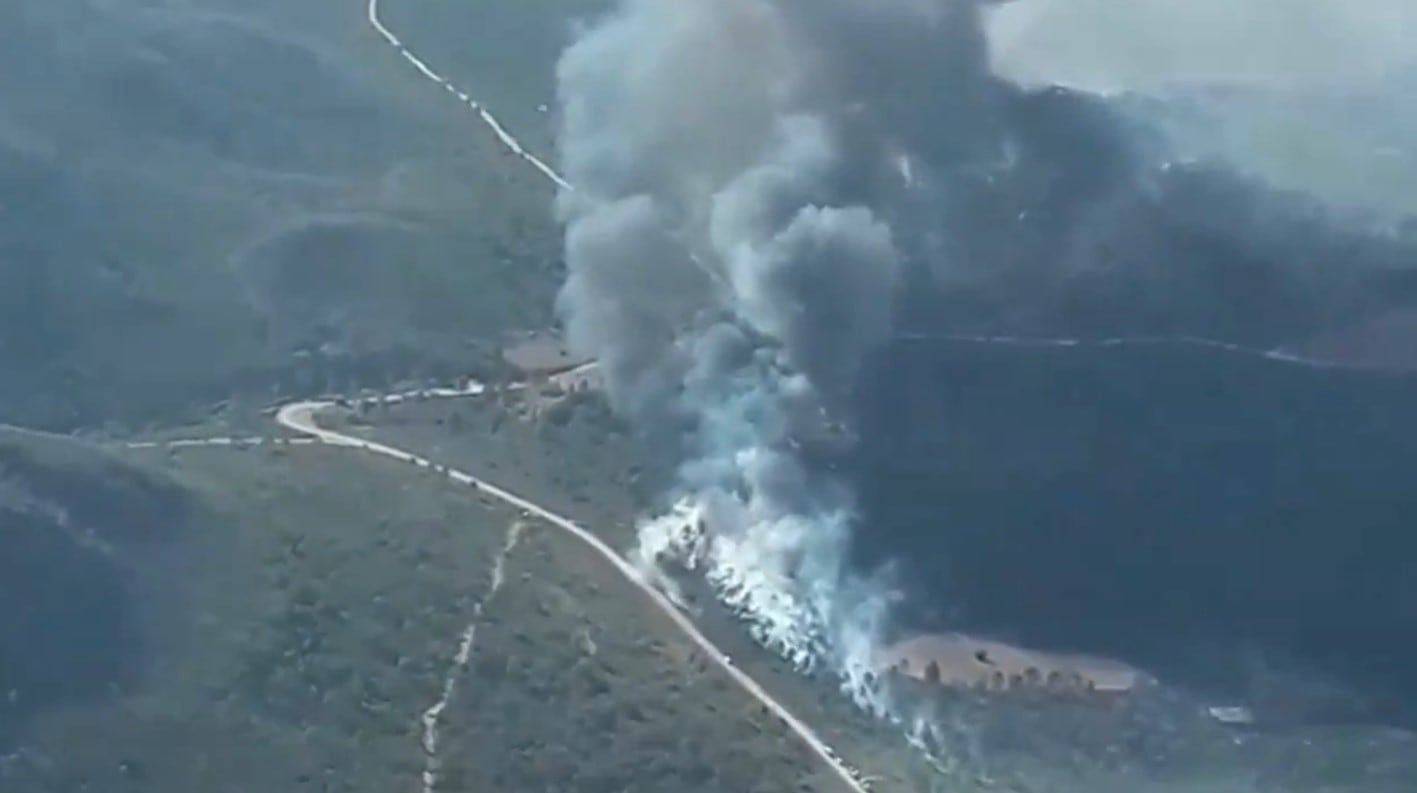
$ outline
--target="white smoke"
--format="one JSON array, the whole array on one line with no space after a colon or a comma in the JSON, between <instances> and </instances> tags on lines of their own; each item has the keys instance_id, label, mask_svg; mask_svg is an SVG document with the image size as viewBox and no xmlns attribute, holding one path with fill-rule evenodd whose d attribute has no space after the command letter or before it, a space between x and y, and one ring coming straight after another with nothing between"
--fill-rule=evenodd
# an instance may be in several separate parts
<instances>
[{"instance_id":1,"label":"white smoke","mask_svg":"<svg viewBox=\"0 0 1417 793\"><path fill-rule=\"evenodd\" d=\"M823 427L833 406L846 401L865 355L889 335L900 260L890 225L843 187L856 167L809 37L813 35L792 3L773 0L625 0L566 51L558 71L563 117L561 163L576 191L562 196L569 276L559 304L573 345L603 361L615 407L644 424L668 427L685 439L670 510L642 525L640 556L651 563L672 560L702 572L725 602L748 620L756 637L804 669L829 661L850 679L864 676L889 589L876 583L852 580L846 565L854 508L848 490L799 459L796 436Z\"/></svg>"},{"instance_id":2,"label":"white smoke","mask_svg":"<svg viewBox=\"0 0 1417 793\"><path fill-rule=\"evenodd\" d=\"M903 318L920 330L955 332L957 316L998 333L1063 331L1079 316L1092 333L1157 325L1168 332L1204 321L1245 341L1297 328L1382 299L1367 274L1395 272L1404 251L1333 227L1322 210L1216 169L1176 167L1114 107L1092 95L1022 88L994 74L979 0L621 0L612 12L585 28L558 64L560 164L574 189L560 196L568 273L558 306L572 345L601 361L612 405L649 436L675 445L678 461L664 514L642 523L639 553L646 564L672 560L700 571L762 640L805 669L826 665L860 694L894 594L888 577L853 574L847 562L859 515L849 487L806 460L801 440L830 434L846 420L865 359ZM1195 240L1205 240L1204 267L1197 267ZM1233 313L1226 302L1239 293L1249 301Z\"/></svg>"},{"instance_id":3,"label":"white smoke","mask_svg":"<svg viewBox=\"0 0 1417 793\"><path fill-rule=\"evenodd\" d=\"M1417 62L1417 4L1406 0L1362 0L1353 3L1330 0L1022 0L998 6L987 19L995 71L1019 82L1068 85L1093 91L1156 91L1184 84L1246 83L1288 88L1363 82L1379 78L1404 65Z\"/></svg>"},{"instance_id":4,"label":"white smoke","mask_svg":"<svg viewBox=\"0 0 1417 793\"><path fill-rule=\"evenodd\" d=\"M1098 93L1135 93L1179 99L1198 112L1191 119L1168 113L1168 132L1179 157L1219 157L1285 187L1319 195L1331 203L1361 206L1391 213L1417 213L1417 25L1417 2L1406 0L1021 0L999 6L988 19L993 65L998 73L1023 84L1068 86Z\"/></svg>"}]
</instances>

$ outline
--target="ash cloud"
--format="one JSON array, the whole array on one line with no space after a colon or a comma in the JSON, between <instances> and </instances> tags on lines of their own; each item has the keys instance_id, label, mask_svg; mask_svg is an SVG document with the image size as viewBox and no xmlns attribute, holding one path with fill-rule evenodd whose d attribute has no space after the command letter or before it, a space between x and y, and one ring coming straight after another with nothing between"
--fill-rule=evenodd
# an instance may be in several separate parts
<instances>
[{"instance_id":1,"label":"ash cloud","mask_svg":"<svg viewBox=\"0 0 1417 793\"><path fill-rule=\"evenodd\" d=\"M868 22L886 35L865 39L878 56L910 52L887 43L918 24L943 26L942 12L969 8L953 4L885 3L869 14L853 4L749 0L672 3L629 0L583 35L565 54L557 71L564 121L560 136L563 170L576 189L561 196L570 274L559 304L572 342L607 365L610 395L617 408L642 422L680 429L688 437L667 516L644 524L641 549L648 560L669 557L704 570L722 595L752 621L759 636L805 666L841 654L847 633L866 631L883 603L881 588L863 601L840 596L853 585L844 565L854 508L848 489L802 462L794 439L846 408L865 355L889 337L903 258L891 219L873 184L881 167L866 130L872 108L853 105L873 83L859 70L866 60L839 58L853 23Z\"/></svg>"},{"instance_id":2,"label":"ash cloud","mask_svg":"<svg viewBox=\"0 0 1417 793\"><path fill-rule=\"evenodd\" d=\"M1246 342L1273 342L1366 311L1411 285L1410 245L1395 236L1344 225L1322 204L1269 190L1212 163L1177 164L1163 136L1099 96L1020 86L993 73L983 7L979 0L622 0L611 13L585 28L558 64L560 162L572 189L559 196L569 274L558 307L573 345L602 361L613 406L647 432L675 442L680 460L662 516L643 523L640 550L647 563L670 559L703 571L725 601L749 619L758 637L805 667L825 663L856 681L897 597L890 573L853 571L850 549L860 521L850 485L808 460L800 440L850 424L860 374L875 350L900 332L1211 333Z\"/></svg>"}]
</instances>

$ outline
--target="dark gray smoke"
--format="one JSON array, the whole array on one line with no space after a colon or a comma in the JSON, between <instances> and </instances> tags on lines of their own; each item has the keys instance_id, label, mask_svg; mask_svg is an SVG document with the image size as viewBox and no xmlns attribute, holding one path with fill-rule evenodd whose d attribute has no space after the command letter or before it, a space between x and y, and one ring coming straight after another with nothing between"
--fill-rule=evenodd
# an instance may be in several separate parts
<instances>
[{"instance_id":1,"label":"dark gray smoke","mask_svg":"<svg viewBox=\"0 0 1417 793\"><path fill-rule=\"evenodd\" d=\"M573 344L602 360L614 405L634 418L687 428L690 440L669 515L645 524L642 550L648 559L671 554L704 570L727 599L755 621L760 636L804 664L846 651L846 635L863 638L882 604L884 590L845 580L844 559L854 508L846 488L809 469L797 454L797 437L824 429L849 400L864 356L889 337L903 262L889 198L900 189L904 152L913 142L949 151L988 140L987 134L896 141L883 114L910 115L918 133L929 128L925 115L942 112L918 77L948 73L948 84L968 86L983 77L983 52L970 3L898 1L874 4L749 0L668 3L628 0L566 51L558 72L564 121L561 156L565 174L576 189L562 197L570 275L560 305ZM979 99L960 93L961 111Z\"/></svg>"},{"instance_id":2,"label":"dark gray smoke","mask_svg":"<svg viewBox=\"0 0 1417 793\"><path fill-rule=\"evenodd\" d=\"M1061 85L1113 95L1141 93L1193 106L1200 113L1170 114L1165 124L1178 154L1222 159L1283 186L1322 196L1331 202L1370 205L1379 210L1417 213L1417 14L1417 4L1406 0L1366 0L1360 3L1302 0L1023 0L1001 6L988 22L995 71L1029 85Z\"/></svg>"},{"instance_id":3,"label":"dark gray smoke","mask_svg":"<svg viewBox=\"0 0 1417 793\"><path fill-rule=\"evenodd\" d=\"M804 664L827 660L859 672L891 597L885 576L862 579L848 572L847 557L856 510L849 487L805 461L800 444L846 422L865 358L903 324L916 331L1232 332L1242 340L1267 340L1371 308L1393 291L1366 276L1411 274L1401 245L1335 226L1325 209L1299 198L1278 198L1223 172L1171 163L1161 140L1100 99L1058 90L1024 89L992 74L979 0L622 0L613 12L586 29L558 64L561 165L574 190L561 195L569 274L559 306L573 345L602 361L613 405L643 427L670 429L685 449L666 515L643 524L641 551L648 562L666 556L702 568L727 601L753 620L759 636ZM1218 304L1230 319L1212 322L1208 312Z\"/></svg>"}]
</instances>

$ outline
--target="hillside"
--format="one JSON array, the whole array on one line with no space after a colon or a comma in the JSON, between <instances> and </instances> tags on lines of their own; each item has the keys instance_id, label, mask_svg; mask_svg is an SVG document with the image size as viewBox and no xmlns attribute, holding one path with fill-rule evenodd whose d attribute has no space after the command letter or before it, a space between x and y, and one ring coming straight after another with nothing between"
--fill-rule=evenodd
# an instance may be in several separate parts
<instances>
[{"instance_id":1,"label":"hillside","mask_svg":"<svg viewBox=\"0 0 1417 793\"><path fill-rule=\"evenodd\" d=\"M1315 368L1253 355L1184 345L1036 347L967 343L903 344L880 357L877 376L860 400L864 443L844 464L860 484L874 532L857 543L862 562L907 548L905 574L921 605L916 618L930 623L929 604L950 604L955 624L1013 635L1059 648L1113 654L1231 696L1263 695L1263 657L1292 662L1351 691L1335 700L1326 694L1308 705L1291 691L1288 720L1417 723L1417 690L1407 672L1417 658L1413 637L1417 600L1410 573L1413 544L1405 518L1416 505L1406 474L1417 464L1417 380L1411 373Z\"/></svg>"},{"instance_id":2,"label":"hillside","mask_svg":"<svg viewBox=\"0 0 1417 793\"><path fill-rule=\"evenodd\" d=\"M483 358L484 341L509 328L536 327L548 318L560 255L548 211L551 192L538 176L515 166L472 112L423 79L368 27L361 4L214 0L175 4L129 0L100 4L69 0L23 0L0 10L0 261L0 419L33 426L64 427L167 416L232 395L322 389L330 378L376 385L413 373L462 371Z\"/></svg>"},{"instance_id":3,"label":"hillside","mask_svg":"<svg viewBox=\"0 0 1417 793\"><path fill-rule=\"evenodd\" d=\"M793 173L795 158L731 179L642 130L689 107L708 111L692 133L715 151L755 124L688 83L716 72L691 45L659 47L677 57L600 64L636 89L589 115L607 138L607 174L571 167L587 206L622 207L656 195L657 176L608 174L671 165L667 198L715 184L702 269L724 268L731 285L684 322L753 330L720 361L718 334L677 336L680 317L662 327L693 379L721 377L730 423L691 386L640 422L615 416L598 388L617 385L616 353L660 334L625 332L622 345L573 350L555 328L557 286L567 279L552 184L479 111L488 110L534 155L555 162L557 58L575 30L614 0L13 0L0 6L0 602L0 792L591 793L1409 793L1417 771L1417 600L1405 517L1417 507L1404 475L1417 467L1416 225L1395 218L1411 207L1411 124L1382 94L1288 97L1243 91L1165 98L1006 89L993 109L934 72L956 40L915 24L898 46L864 27L802 56L804 94L754 59L789 139L803 114L850 115L829 159L853 160L803 217L860 199L901 245L870 272L902 271L882 290L838 289L830 234L801 258L802 300L788 300L795 264L760 290L786 313L849 330L858 296L878 296L864 377L797 429L791 337L751 316L759 257L731 242L738 184L765 188ZM634 548L637 519L659 512L686 436L734 447L741 452L695 465L727 472L714 495L772 500L778 483L825 493L855 522L849 572L891 569L903 588L866 689L892 700L894 722L855 707L829 669L798 669L756 643L696 572L671 570L689 630L591 547ZM646 275L590 297L607 321L678 301L658 247L626 246L601 269ZM707 2L649 21L703 31L721 8L733 37L753 29L748 7ZM1393 216L1347 218L1291 189L1314 184L1345 203L1386 206ZM836 10L894 6L781 1L828 32ZM650 24L619 41L638 54L675 39ZM981 144L933 161L979 111ZM427 458L392 462L351 440L372 439ZM529 498L529 504L449 475L449 464ZM1128 123L1165 110L1157 129L1132 142ZM919 44L931 55L909 70L887 64ZM764 383L746 361L786 355ZM792 519L818 492L766 509ZM876 95L920 120L900 130ZM1184 143L1153 163L1150 147L1169 135ZM320 428L300 424L321 393ZM849 358L839 340L822 345L823 358ZM751 509L742 524L782 529ZM811 727L789 729L778 705Z\"/></svg>"},{"instance_id":4,"label":"hillside","mask_svg":"<svg viewBox=\"0 0 1417 793\"><path fill-rule=\"evenodd\" d=\"M6 669L44 669L31 654L48 652L57 693L45 700L32 700L33 681L21 680L19 702L35 705L0 753L0 789L18 792L92 789L157 793L212 789L347 791L415 789L425 769L437 773L442 790L519 790L571 783L579 790L618 790L653 779L655 789L695 791L839 791L803 747L720 674L696 660L679 634L595 558L535 523L527 523L428 472L344 450L316 447L141 449L113 457L64 441L69 455L103 474L67 482L106 506L143 508L155 487L162 515L187 517L162 554L117 551L107 557L122 573L96 574L100 560L79 571L91 591L89 625L120 609L105 625L133 630L133 643L108 642L99 626L84 633L94 645L6 648ZM0 523L6 562L54 571L47 544L26 543L33 527L8 517ZM13 577L0 578L7 619L57 620L71 615L27 612ZM426 713L445 696L434 752L427 752ZM455 661L462 636L477 625L466 667ZM505 581L492 590L493 567L502 558ZM50 635L36 628L4 637Z\"/></svg>"},{"instance_id":5,"label":"hillside","mask_svg":"<svg viewBox=\"0 0 1417 793\"><path fill-rule=\"evenodd\" d=\"M1203 635L1159 629L1104 632L1123 618L1158 621L1173 615L1151 610L1150 589L1125 577L1129 558L1167 589L1208 581L1187 566L1207 561L1219 570L1260 563L1248 557L1207 557L1182 534L1171 532L1176 571L1137 551L1136 544L1158 536L1099 520L1089 534L1073 527L1046 555L1025 553L1048 538L1049 523L996 523L995 535L964 533L969 524L933 521L911 509L930 504L916 493L882 503L893 475L914 486L946 487L953 504L966 504L988 518L987 481L999 467L1055 467L1069 460L1060 439L996 448L990 457L955 432L950 455L917 453L940 436L919 433L908 444L882 416L875 416L862 456L893 448L897 457L890 466L874 458L845 461L877 472L875 479L861 473L881 543L914 543L919 557L907 568L915 609L955 606L954 621L991 635L1037 641L1047 650L1031 654L1037 674L1082 672L1085 694L998 690L968 679L947 686L892 682L907 712L931 716L936 727L921 736L936 756L933 765L907 744L901 728L880 724L853 709L828 680L797 674L746 639L738 622L689 583L697 621L709 636L863 772L878 779L877 790L1126 791L1214 790L1218 793L1349 791L1403 791L1413 770L1413 734L1385 724L1392 710L1368 708L1361 688L1331 674L1304 674L1311 666L1264 665L1280 650L1275 635ZM632 439L612 424L594 396L575 396L535 415L528 404L545 404L545 392L527 397L509 393L494 401L416 400L392 407L330 413L325 424L404 448L488 478L571 516L622 549L633 545L633 518L647 502L635 492L650 486L650 476L636 466ZM596 713L594 671L593 654L566 669L530 668L500 659L479 671L492 679L539 687L549 699L576 701ZM573 587L527 604L522 613L590 615L592 587ZM1234 702L1254 709L1255 729L1229 727L1207 713L1208 706ZM993 507L995 515L1056 508L1048 501L1005 499ZM1228 604L1235 622L1263 619L1266 600ZM1344 648L1350 661L1380 661L1387 644ZM1004 642L986 642L995 669L1008 668L1013 651ZM533 624L516 622L513 642L545 644ZM1232 532L1227 554L1264 543ZM974 414L973 434L986 437L1000 429ZM975 468L981 481L971 501L961 498ZM1103 540L1119 547L1116 557L1096 552ZM623 621L580 618L605 630ZM936 566L949 562L977 566L978 572ZM1272 598L1313 595L1290 587ZM950 407L962 410L971 392L961 392ZM1115 660L1082 655L1088 651L1114 653ZM1274 560L1287 566L1300 562L1297 555ZM586 655L583 635L568 636ZM1390 569L1375 561L1373 577ZM936 525L939 533L907 531ZM992 409L1009 407L995 395ZM1029 663L1012 670L1027 677Z\"/></svg>"},{"instance_id":6,"label":"hillside","mask_svg":"<svg viewBox=\"0 0 1417 793\"><path fill-rule=\"evenodd\" d=\"M187 493L164 475L124 466L120 461L65 439L5 427L0 429L0 605L0 755L14 745L36 714L67 704L104 696L110 689L131 683L147 664L150 651L143 633L134 629L136 613L142 610L130 586L133 569L149 563L161 564L188 535L194 506Z\"/></svg>"},{"instance_id":7,"label":"hillside","mask_svg":"<svg viewBox=\"0 0 1417 793\"><path fill-rule=\"evenodd\" d=\"M380 8L390 27L399 30L411 41L417 41L419 56L478 98L532 150L548 154L554 151L555 95L555 69L559 57L577 27L613 9L613 0L525 0L521 2L471 4L454 0L432 0L416 3L382 0Z\"/></svg>"}]
</instances>

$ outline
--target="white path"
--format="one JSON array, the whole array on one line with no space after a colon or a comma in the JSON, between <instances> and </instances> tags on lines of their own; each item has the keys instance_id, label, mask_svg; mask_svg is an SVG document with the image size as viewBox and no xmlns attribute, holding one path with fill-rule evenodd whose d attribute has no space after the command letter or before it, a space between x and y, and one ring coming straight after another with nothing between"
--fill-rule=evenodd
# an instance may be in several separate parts
<instances>
[{"instance_id":1,"label":"white path","mask_svg":"<svg viewBox=\"0 0 1417 793\"><path fill-rule=\"evenodd\" d=\"M326 401L303 401L280 407L276 419L281 425L330 445L354 448L438 471L457 483L468 486L555 526L586 545L608 563L673 623L712 662L801 739L846 786L856 793L870 793L860 773L845 764L811 727L794 715L755 680L733 664L728 655L713 644L685 614L680 611L666 595L646 580L634 566L598 537L568 518L512 492L458 469L436 465L427 459L396 447L322 428L316 420L316 413L334 404Z\"/></svg>"},{"instance_id":2,"label":"white path","mask_svg":"<svg viewBox=\"0 0 1417 793\"><path fill-rule=\"evenodd\" d=\"M751 677L739 669L663 593L645 580L637 569L596 536L565 517L513 493L457 469L441 466L404 450L320 428L314 415L335 402L322 400L299 402L278 407L275 419L282 425L307 437L294 439L230 438L185 439L163 442L138 442L127 444L129 448L231 447L270 444L324 444L359 449L434 470L463 485L470 486L561 529L594 550L668 618L714 663L801 739L849 789L857 793L870 793L862 774L846 765L823 740ZM378 0L367 0L367 19L371 27L424 77L438 85L477 113L502 144L562 190L572 190L572 186L555 170L522 146L483 105L430 67L381 21ZM463 634L452 670L445 679L442 697L423 713L422 722L426 765L422 777L424 793L433 793L437 779L437 729L440 716L455 692L455 676L469 661L482 608L481 602L474 611L473 620ZM471 381L461 389L416 390L345 401L368 404L393 404L416 398L473 396L484 392L481 384ZM515 546L517 536L514 528L495 565L488 598L501 586L504 561Z\"/></svg>"},{"instance_id":3,"label":"white path","mask_svg":"<svg viewBox=\"0 0 1417 793\"><path fill-rule=\"evenodd\" d=\"M1259 349L1202 337L1186 336L1148 336L1118 337L1098 339L1000 336L930 335L907 334L897 337L902 340L919 340L934 339L986 344L1039 347L1100 347L1177 345L1199 347L1320 369L1340 369L1355 368L1340 363L1307 357L1280 349ZM382 20L379 14L380 0L369 0L367 7L368 21L375 31L424 77L437 84L475 111L506 148L532 166L560 188L571 190L573 186L550 166L526 150L484 106L429 66L397 37ZM722 277L694 258L695 263L719 286L723 286Z\"/></svg>"},{"instance_id":4,"label":"white path","mask_svg":"<svg viewBox=\"0 0 1417 793\"><path fill-rule=\"evenodd\" d=\"M525 149L517 139L479 102L433 69L401 41L383 22L379 13L380 5L379 0L369 0L367 6L367 19L372 28L410 64L423 76L441 87L477 113L484 124L490 128L504 147L523 160L560 188L570 191L571 185L549 165Z\"/></svg>"},{"instance_id":5,"label":"white path","mask_svg":"<svg viewBox=\"0 0 1417 793\"><path fill-rule=\"evenodd\" d=\"M596 552L658 609L716 665L790 729L855 793L869 793L869 780L843 762L821 738L755 681L731 662L665 594L644 578L639 570L593 534L567 518L522 497L462 471L440 465L401 449L320 428L315 417L317 412L336 403L336 399L299 402L275 408L276 420L304 438L222 437L124 443L132 449L301 445L321 444L359 449L433 470L462 485L469 486L561 529ZM1316 368L1344 368L1341 364L1303 357L1280 350L1262 350L1205 338L1185 336L1147 336L1095 339L944 335L904 335L896 338L905 341L945 341L1025 347L1073 348L1178 345L1199 347ZM440 697L420 716L425 764L421 779L423 793L435 793L439 763L438 729L442 715L455 695L457 677L469 664L484 606L503 584L505 562L516 546L522 523L514 522L495 561L488 590L474 608L442 686ZM478 114L503 146L564 191L574 189L557 171L529 151L479 102L436 71L401 41L380 18L380 0L367 0L367 23L413 68ZM483 384L470 380L461 387L421 389L337 400L349 404L395 404L419 398L458 398L484 394ZM711 277L716 275L700 264Z\"/></svg>"},{"instance_id":6,"label":"white path","mask_svg":"<svg viewBox=\"0 0 1417 793\"><path fill-rule=\"evenodd\" d=\"M218 436L201 438L181 438L164 441L143 441L127 442L120 445L124 448L133 449L153 449L160 448L171 449L213 447L236 448L246 448L262 446L307 446L319 443L318 439L307 437L271 437L255 436L237 437Z\"/></svg>"},{"instance_id":7,"label":"white path","mask_svg":"<svg viewBox=\"0 0 1417 793\"><path fill-rule=\"evenodd\" d=\"M401 449L320 428L314 414L338 401L348 404L394 404L416 399L469 397L484 394L483 384L470 380L461 387L418 389L349 399L304 401L275 408L278 423L305 436L296 438L224 437L132 442L124 446L135 449L160 448L233 447L325 444L362 450L433 470L462 485L470 486L559 528L592 549L633 585L715 664L802 740L848 788L857 793L869 793L869 780L845 763L808 725L801 721L751 677L736 667L661 590L645 579L640 571L597 537L565 517L513 493L459 470L443 466ZM1262 350L1204 338L1184 336L1146 336L1097 339L943 335L903 335L899 341L946 341L1026 347L1068 348L1179 345L1194 346L1317 368L1342 368L1340 364L1306 358L1278 350ZM515 522L495 563L489 589L474 610L442 686L441 697L420 716L425 764L421 779L423 793L435 793L439 763L438 726L456 691L456 679L469 663L484 605L502 586L505 562L516 545L521 524ZM371 27L415 69L478 114L503 146L563 190L573 188L557 171L524 148L483 105L430 67L388 28L379 15L380 0L367 0L367 18Z\"/></svg>"},{"instance_id":8,"label":"white path","mask_svg":"<svg viewBox=\"0 0 1417 793\"><path fill-rule=\"evenodd\" d=\"M461 485L468 486L519 510L524 517L537 517L589 547L628 581L712 662L802 740L813 753L854 793L870 793L867 778L843 761L816 732L731 661L666 594L647 581L641 571L594 534L564 516L512 492L458 469L440 464L405 450L320 427L316 418L317 412L338 405L335 400L310 400L286 404L276 409L276 422L301 436L292 438L218 437L129 442L121 445L130 449L320 445L360 450L432 470ZM485 603L503 585L505 561L516 545L520 524L514 524L495 563L488 592L475 608L470 622L463 632L453 664L445 678L440 699L423 712L421 719L425 767L421 777L423 793L434 793L437 781L439 720L455 693L455 677L468 663L474 648L475 634ZM460 396L483 392L483 385L473 382L460 389L431 389L344 401L349 402L374 402L437 396Z\"/></svg>"},{"instance_id":9,"label":"white path","mask_svg":"<svg viewBox=\"0 0 1417 793\"><path fill-rule=\"evenodd\" d=\"M1027 348L1086 349L1129 347L1191 347L1321 370L1358 370L1383 371L1375 368L1310 357L1281 348L1263 349L1203 337L1183 335L1168 336L1164 335L1091 338L1004 336L945 334L904 333L896 335L893 340L899 342L947 342ZM1403 370L1393 369L1392 373L1401 374Z\"/></svg>"},{"instance_id":10,"label":"white path","mask_svg":"<svg viewBox=\"0 0 1417 793\"><path fill-rule=\"evenodd\" d=\"M421 741L425 756L422 786L423 793L435 793L441 764L439 754L439 729L441 716L451 702L456 692L458 676L467 668L475 648L476 633L486 605L502 587L505 577L505 564L518 543L524 524L519 520L513 520L502 548L494 561L488 588L481 600L474 605L472 615L461 635L456 653L442 684L440 698L424 711L421 717L423 732Z\"/></svg>"}]
</instances>

